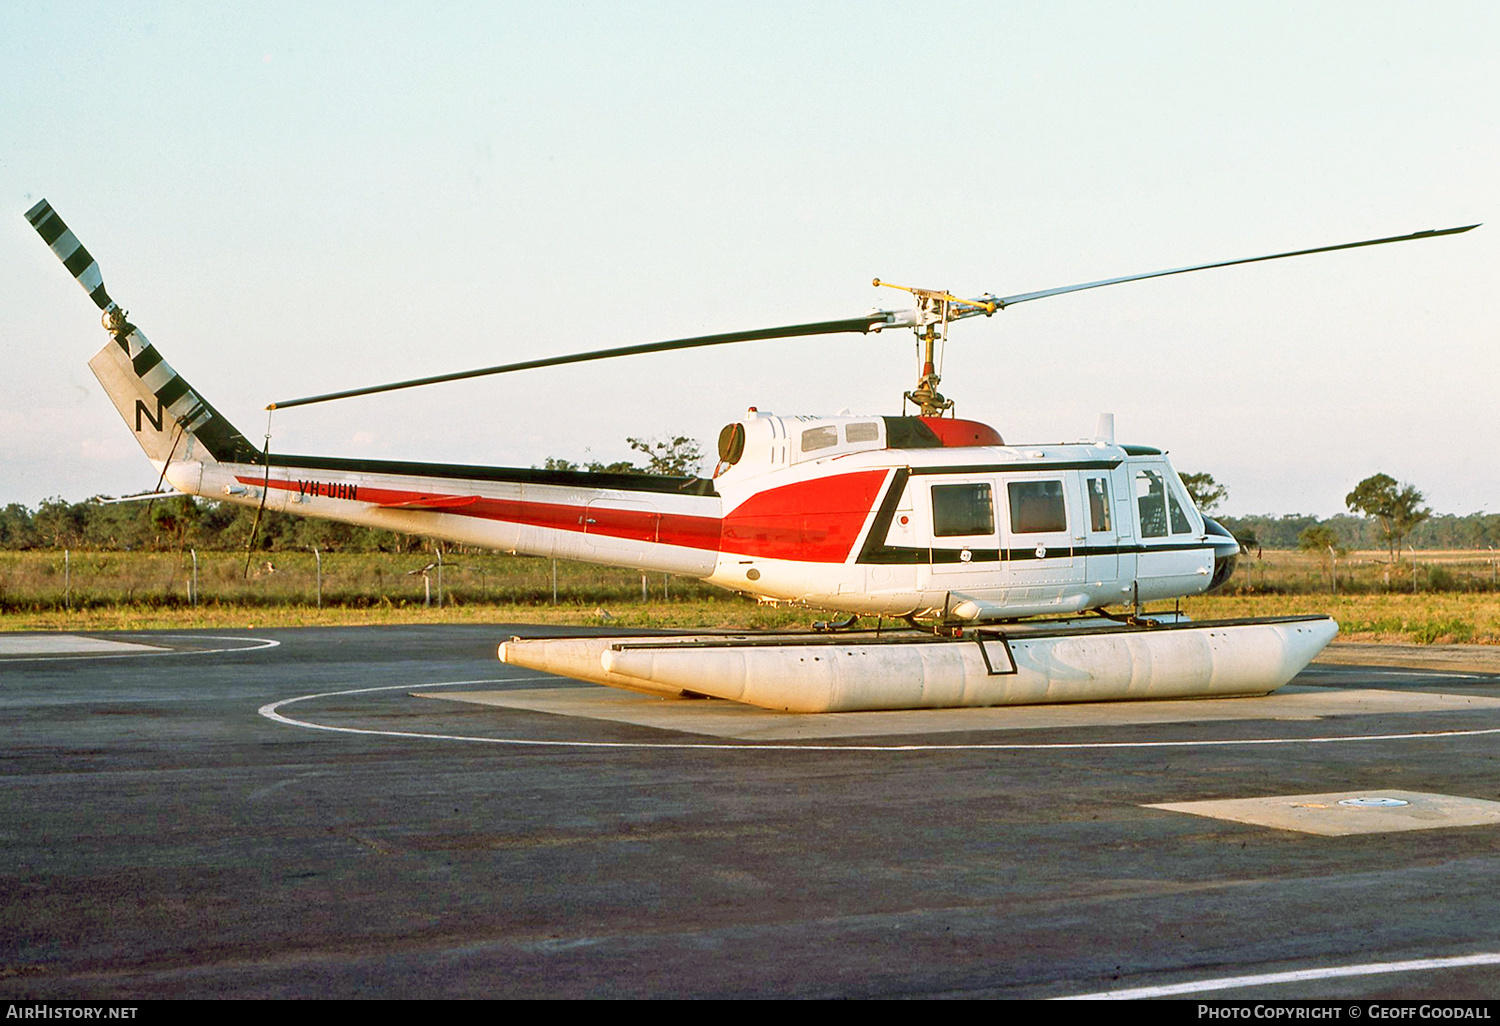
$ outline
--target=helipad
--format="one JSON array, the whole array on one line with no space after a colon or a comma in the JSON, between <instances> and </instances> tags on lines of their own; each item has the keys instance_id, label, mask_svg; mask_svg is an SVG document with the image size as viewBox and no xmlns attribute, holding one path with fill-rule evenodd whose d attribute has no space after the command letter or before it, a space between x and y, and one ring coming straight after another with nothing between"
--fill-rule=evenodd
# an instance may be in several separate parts
<instances>
[{"instance_id":1,"label":"helipad","mask_svg":"<svg viewBox=\"0 0 1500 1026\"><path fill-rule=\"evenodd\" d=\"M1333 717L1444 712L1468 712L1500 709L1500 698L1432 692L1290 686L1265 697L1065 704L958 709L818 714L780 713L720 700L667 700L604 687L566 686L562 687L476 691L412 692L414 696L616 722L720 737L761 741L847 737L862 737L1005 730L1045 730L1063 728L1277 720L1309 721Z\"/></svg>"}]
</instances>

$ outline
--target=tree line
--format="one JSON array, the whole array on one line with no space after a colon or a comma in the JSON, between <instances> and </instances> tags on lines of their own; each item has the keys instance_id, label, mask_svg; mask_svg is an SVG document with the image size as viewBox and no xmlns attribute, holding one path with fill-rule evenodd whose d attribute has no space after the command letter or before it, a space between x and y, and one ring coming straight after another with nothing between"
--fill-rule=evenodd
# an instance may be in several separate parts
<instances>
[{"instance_id":1,"label":"tree line","mask_svg":"<svg viewBox=\"0 0 1500 1026\"><path fill-rule=\"evenodd\" d=\"M1303 548L1302 536L1311 529L1324 529L1330 533L1333 546L1344 551L1389 549L1389 542L1380 523L1373 518L1346 514L1325 518L1301 514L1216 516L1217 520L1249 548L1292 550ZM1500 514L1475 513L1470 515L1434 514L1415 527L1403 543L1419 550L1436 549L1500 549Z\"/></svg>"},{"instance_id":2,"label":"tree line","mask_svg":"<svg viewBox=\"0 0 1500 1026\"><path fill-rule=\"evenodd\" d=\"M1467 515L1435 514L1423 504L1425 496L1415 486L1399 482L1382 472L1362 480L1344 499L1349 512L1325 519L1302 514L1234 516L1214 515L1249 551L1259 548L1280 549L1329 550L1338 555L1354 549L1385 549L1392 563L1398 562L1403 548L1480 550L1500 546L1500 514L1475 513ZM1182 474L1182 479L1197 506L1208 513L1227 497L1227 489L1206 473Z\"/></svg>"},{"instance_id":3,"label":"tree line","mask_svg":"<svg viewBox=\"0 0 1500 1026\"><path fill-rule=\"evenodd\" d=\"M265 510L257 528L255 508L184 496L165 496L145 501L112 503L90 500L75 502L56 497L43 500L35 510L14 502L0 509L0 549L65 549L172 551L183 549L245 550L254 534L257 550L321 550L359 552L410 552L430 547L431 541L421 537ZM1351 512L1327 518L1301 514L1229 516L1213 512L1229 494L1209 473L1189 473L1181 476L1196 505L1214 516L1249 549L1385 549L1396 559L1401 549L1500 549L1500 514L1434 514L1422 504L1422 493L1381 473L1368 478L1345 498ZM697 473L703 458L700 446L690 438L676 437L665 440L627 439L632 448L646 458L639 465L626 461L582 464L549 457L539 469L690 475Z\"/></svg>"},{"instance_id":4,"label":"tree line","mask_svg":"<svg viewBox=\"0 0 1500 1026\"><path fill-rule=\"evenodd\" d=\"M73 502L60 498L47 498L34 510L14 502L0 509L0 550L87 549L121 551L246 550L254 530L256 550L311 550L363 552L410 552L427 547L431 543L419 537L324 520L317 520L265 510L257 528L255 508L176 495L141 501L104 503L94 500Z\"/></svg>"}]
</instances>

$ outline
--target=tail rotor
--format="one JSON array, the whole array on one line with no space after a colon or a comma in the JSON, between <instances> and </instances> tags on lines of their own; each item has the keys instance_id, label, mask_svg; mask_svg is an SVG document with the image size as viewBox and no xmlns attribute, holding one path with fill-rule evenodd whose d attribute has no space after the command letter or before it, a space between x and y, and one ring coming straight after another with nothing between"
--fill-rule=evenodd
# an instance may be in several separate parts
<instances>
[{"instance_id":1,"label":"tail rotor","mask_svg":"<svg viewBox=\"0 0 1500 1026\"><path fill-rule=\"evenodd\" d=\"M106 291L98 263L44 198L25 213L27 219L99 308L107 314L119 309Z\"/></svg>"}]
</instances>

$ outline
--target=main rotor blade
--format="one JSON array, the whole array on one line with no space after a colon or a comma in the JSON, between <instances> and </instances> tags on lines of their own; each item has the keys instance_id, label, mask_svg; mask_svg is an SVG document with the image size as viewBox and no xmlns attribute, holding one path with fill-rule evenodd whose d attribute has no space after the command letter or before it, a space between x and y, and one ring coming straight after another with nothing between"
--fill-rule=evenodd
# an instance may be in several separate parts
<instances>
[{"instance_id":1,"label":"main rotor blade","mask_svg":"<svg viewBox=\"0 0 1500 1026\"><path fill-rule=\"evenodd\" d=\"M115 305L106 291L102 281L102 274L96 261L83 246L46 200L42 199L25 214L26 218L102 311L107 311Z\"/></svg>"},{"instance_id":2,"label":"main rotor blade","mask_svg":"<svg viewBox=\"0 0 1500 1026\"><path fill-rule=\"evenodd\" d=\"M281 409L358 396L483 376L626 356L718 345L747 341L839 333L868 333L874 324L889 324L887 315L876 312L862 317L670 340L532 360L343 391L273 403L266 409Z\"/></svg>"},{"instance_id":3,"label":"main rotor blade","mask_svg":"<svg viewBox=\"0 0 1500 1026\"><path fill-rule=\"evenodd\" d=\"M1021 302L1121 283L1195 271L1375 245L1463 233L1480 225L1474 225L1438 230L1428 230L1405 235L1314 248L1262 256L1216 262L1121 277L1015 295L995 300L996 306L1001 308Z\"/></svg>"}]
</instances>

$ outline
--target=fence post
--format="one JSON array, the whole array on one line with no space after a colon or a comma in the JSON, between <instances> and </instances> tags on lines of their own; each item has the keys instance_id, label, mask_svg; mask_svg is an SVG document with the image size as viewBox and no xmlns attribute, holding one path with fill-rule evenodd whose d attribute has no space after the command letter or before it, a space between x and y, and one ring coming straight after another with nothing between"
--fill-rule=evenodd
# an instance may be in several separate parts
<instances>
[{"instance_id":1,"label":"fence post","mask_svg":"<svg viewBox=\"0 0 1500 1026\"><path fill-rule=\"evenodd\" d=\"M316 600L317 608L321 609L322 605L322 576L321 557L320 552L317 546L313 546L313 553L315 557L316 571Z\"/></svg>"},{"instance_id":2,"label":"fence post","mask_svg":"<svg viewBox=\"0 0 1500 1026\"><path fill-rule=\"evenodd\" d=\"M190 591L190 603L195 609L198 604L199 581L198 572L198 560L195 549L190 549L192 561L192 579Z\"/></svg>"},{"instance_id":3,"label":"fence post","mask_svg":"<svg viewBox=\"0 0 1500 1026\"><path fill-rule=\"evenodd\" d=\"M65 548L65 608L70 611L71 607L70 559L70 550Z\"/></svg>"}]
</instances>

